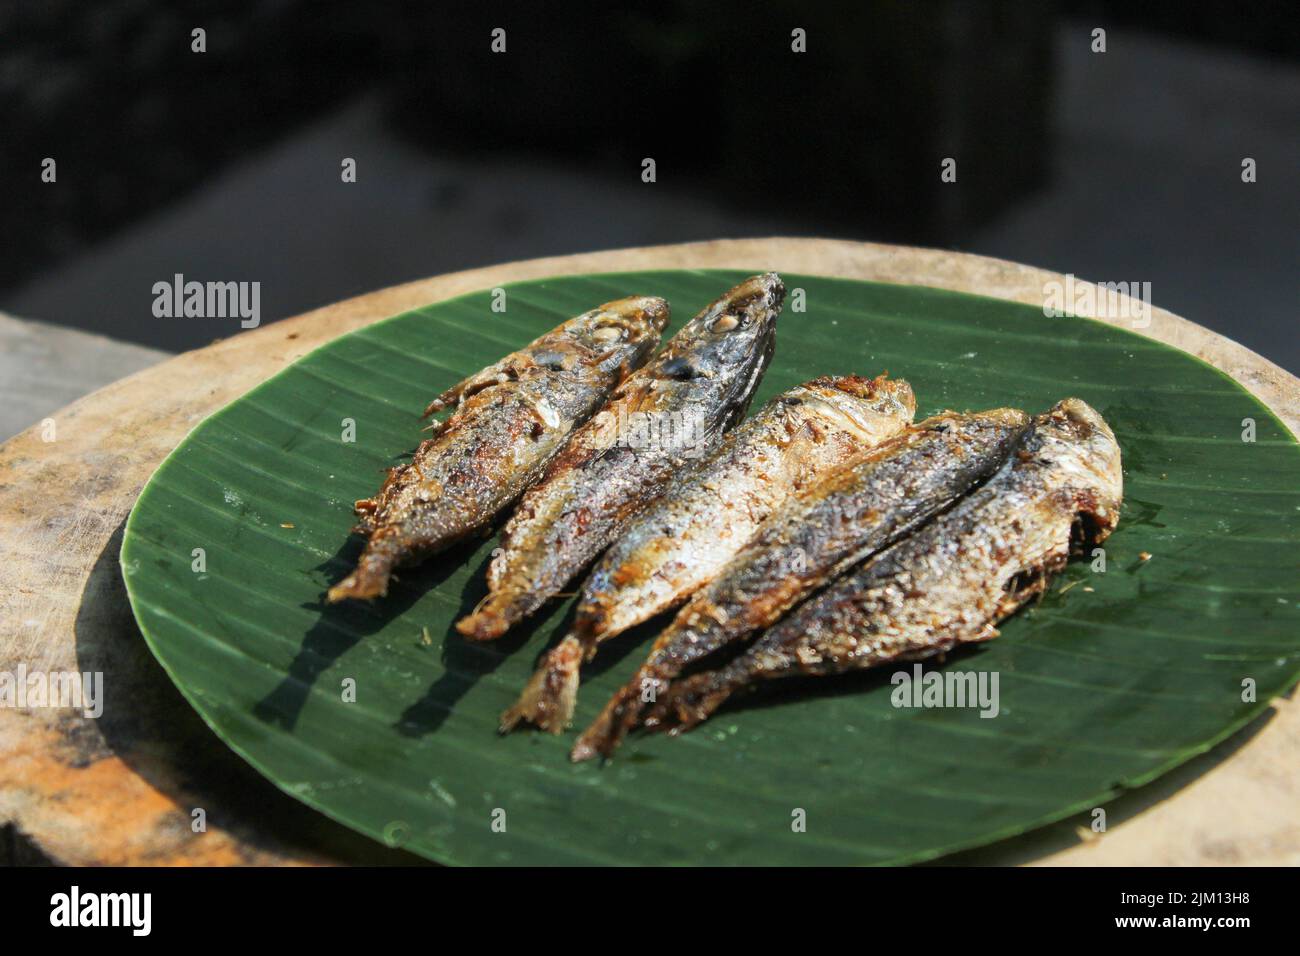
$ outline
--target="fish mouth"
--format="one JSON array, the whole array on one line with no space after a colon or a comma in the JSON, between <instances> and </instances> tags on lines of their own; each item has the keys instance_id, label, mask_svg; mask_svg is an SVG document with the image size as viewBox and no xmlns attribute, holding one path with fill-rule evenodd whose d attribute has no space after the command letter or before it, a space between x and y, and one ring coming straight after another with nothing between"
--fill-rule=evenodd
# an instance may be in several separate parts
<instances>
[{"instance_id":1,"label":"fish mouth","mask_svg":"<svg viewBox=\"0 0 1300 956\"><path fill-rule=\"evenodd\" d=\"M708 331L720 336L762 335L766 326L773 323L783 304L786 292L785 285L777 273L772 272L753 276L739 283L717 299L700 317Z\"/></svg>"},{"instance_id":2,"label":"fish mouth","mask_svg":"<svg viewBox=\"0 0 1300 956\"><path fill-rule=\"evenodd\" d=\"M738 342L743 338L749 339L741 366L748 366L748 374L736 374L724 400L726 428L737 422L745 415L756 389L774 356L776 323L784 302L786 289L778 273L770 272L751 277L733 288L722 300L725 304L720 316L743 314L749 320L726 334Z\"/></svg>"},{"instance_id":3,"label":"fish mouth","mask_svg":"<svg viewBox=\"0 0 1300 956\"><path fill-rule=\"evenodd\" d=\"M915 396L909 383L901 379L890 379L883 374L873 379L855 375L845 376L824 376L805 383L798 389L808 401L821 408L824 416L839 423L841 428L875 442L879 439L878 430L882 416L897 419L901 427L909 425L914 417L916 408Z\"/></svg>"},{"instance_id":4,"label":"fish mouth","mask_svg":"<svg viewBox=\"0 0 1300 956\"><path fill-rule=\"evenodd\" d=\"M774 336L777 319L782 310L786 294L786 288L780 276L775 271L751 277L733 288L723 299L726 304L723 315L743 314L747 320L736 332L750 332L763 355L763 369L770 360L775 345Z\"/></svg>"},{"instance_id":5,"label":"fish mouth","mask_svg":"<svg viewBox=\"0 0 1300 956\"><path fill-rule=\"evenodd\" d=\"M1109 448L1119 449L1113 432L1102 416L1085 401L1072 397L1061 400L1041 417L1044 426L1092 449L1095 455Z\"/></svg>"},{"instance_id":6,"label":"fish mouth","mask_svg":"<svg viewBox=\"0 0 1300 956\"><path fill-rule=\"evenodd\" d=\"M786 293L786 288L780 275L773 270L750 277L739 284L732 291L743 297L750 296L763 299L766 308L774 310L779 309L783 303Z\"/></svg>"},{"instance_id":7,"label":"fish mouth","mask_svg":"<svg viewBox=\"0 0 1300 956\"><path fill-rule=\"evenodd\" d=\"M667 327L671 313L669 303L662 298L653 296L633 296L605 303L596 310L600 317L594 328L617 328L623 330L630 340L660 333Z\"/></svg>"},{"instance_id":8,"label":"fish mouth","mask_svg":"<svg viewBox=\"0 0 1300 956\"><path fill-rule=\"evenodd\" d=\"M775 270L764 273L758 274L745 280L736 287L738 291L743 289L742 295L749 294L763 297L768 308L777 309L782 305L786 294L786 288L780 275Z\"/></svg>"},{"instance_id":9,"label":"fish mouth","mask_svg":"<svg viewBox=\"0 0 1300 956\"><path fill-rule=\"evenodd\" d=\"M756 390L774 355L776 322L781 307L779 303L763 310L761 316L761 325L753 334L754 341L748 355L749 375L737 375L724 401L725 406L730 407L730 414L726 416L728 427L743 418ZM784 289L782 285L779 296L784 297Z\"/></svg>"},{"instance_id":10,"label":"fish mouth","mask_svg":"<svg viewBox=\"0 0 1300 956\"><path fill-rule=\"evenodd\" d=\"M1069 437L1087 450L1083 466L1097 478L1118 504L1123 495L1122 451L1112 429L1101 414L1084 400L1074 397L1068 397L1058 402L1043 417L1050 427Z\"/></svg>"},{"instance_id":11,"label":"fish mouth","mask_svg":"<svg viewBox=\"0 0 1300 956\"><path fill-rule=\"evenodd\" d=\"M655 332L662 332L666 327L669 321L671 313L669 303L663 298L652 296L635 297L635 307L638 311L635 321L639 323L648 322Z\"/></svg>"},{"instance_id":12,"label":"fish mouth","mask_svg":"<svg viewBox=\"0 0 1300 956\"><path fill-rule=\"evenodd\" d=\"M1086 402L1079 398L1069 397L1058 402L1048 413L1052 419L1075 430L1081 438L1085 438L1098 431L1111 440L1114 440L1113 432L1100 414Z\"/></svg>"},{"instance_id":13,"label":"fish mouth","mask_svg":"<svg viewBox=\"0 0 1300 956\"><path fill-rule=\"evenodd\" d=\"M730 311L743 311L749 314L752 319L769 326L774 325L776 318L783 306L786 295L786 288L779 274L775 272L769 272L751 277L735 287L727 297L732 303Z\"/></svg>"}]
</instances>

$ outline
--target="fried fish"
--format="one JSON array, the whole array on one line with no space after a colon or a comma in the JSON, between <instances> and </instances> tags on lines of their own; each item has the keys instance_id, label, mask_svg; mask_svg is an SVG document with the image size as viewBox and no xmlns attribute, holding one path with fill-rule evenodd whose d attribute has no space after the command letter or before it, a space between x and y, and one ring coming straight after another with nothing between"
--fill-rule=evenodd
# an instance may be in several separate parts
<instances>
[{"instance_id":1,"label":"fried fish","mask_svg":"<svg viewBox=\"0 0 1300 956\"><path fill-rule=\"evenodd\" d=\"M798 608L731 663L672 684L646 718L647 727L667 724L676 733L702 722L736 690L756 681L795 675L833 675L892 662L915 661L939 655L959 645L997 637L995 625L1041 591L1067 561L1072 550L1105 540L1117 523L1122 496L1121 454L1113 433L1096 411L1079 399L1066 399L1038 419L1019 450L993 479L925 528L897 543Z\"/></svg>"},{"instance_id":2,"label":"fried fish","mask_svg":"<svg viewBox=\"0 0 1300 956\"><path fill-rule=\"evenodd\" d=\"M484 529L529 486L561 450L573 431L595 413L619 384L653 354L670 314L666 301L655 297L631 297L614 301L569 320L539 338L439 395L425 410L426 417L456 405L449 418L432 426L433 436L419 444L410 463L391 469L377 496L355 503L359 523L354 530L368 538L355 570L328 591L328 601L384 596L394 567L416 563Z\"/></svg>"},{"instance_id":3,"label":"fried fish","mask_svg":"<svg viewBox=\"0 0 1300 956\"><path fill-rule=\"evenodd\" d=\"M1004 408L973 414L946 413L927 419L852 461L791 500L769 518L749 542L709 585L698 591L656 641L647 660L629 682L613 696L597 720L580 736L570 756L576 761L612 752L660 690L686 668L725 646L747 640L774 623L795 604L856 563L920 525L998 469L1029 425L1028 416L1017 410Z\"/></svg>"},{"instance_id":4,"label":"fried fish","mask_svg":"<svg viewBox=\"0 0 1300 956\"><path fill-rule=\"evenodd\" d=\"M729 433L710 455L671 481L662 497L639 514L628 529L605 553L586 580L572 633L545 656L515 706L502 715L502 731L528 720L556 733L570 721L582 662L592 659L600 643L675 606L714 577L756 531L762 521L794 493L862 451L904 430L915 412L915 398L907 382L851 376L820 378L787 390Z\"/></svg>"},{"instance_id":5,"label":"fried fish","mask_svg":"<svg viewBox=\"0 0 1300 956\"><path fill-rule=\"evenodd\" d=\"M522 500L503 531L500 550L488 569L489 594L472 613L457 623L457 631L477 641L494 639L549 600L622 533L638 510L656 497L673 475L709 451L744 414L773 353L776 321L786 290L775 272L747 279L692 318L653 361L622 384L605 408L579 431Z\"/></svg>"}]
</instances>

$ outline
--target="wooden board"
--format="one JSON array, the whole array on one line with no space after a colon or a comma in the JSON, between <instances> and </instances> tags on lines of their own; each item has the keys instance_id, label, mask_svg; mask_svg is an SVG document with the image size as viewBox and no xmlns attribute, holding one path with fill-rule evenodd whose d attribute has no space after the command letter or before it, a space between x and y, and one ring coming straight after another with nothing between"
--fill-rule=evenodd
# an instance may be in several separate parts
<instances>
[{"instance_id":1,"label":"wooden board","mask_svg":"<svg viewBox=\"0 0 1300 956\"><path fill-rule=\"evenodd\" d=\"M771 269L942 287L1042 305L1045 283L1064 279L1054 273L992 259L940 251L825 240L776 238L686 244L532 260L426 279L353 299L191 351L111 385L55 413L56 439L46 442L37 426L0 445L0 670L99 671L104 675L105 712L95 721L68 709L0 710L0 813L24 859L39 855L67 864L305 864L339 862L415 862L325 820L275 789L228 751L187 706L143 645L128 608L117 562L122 523L138 493L160 461L204 417L320 344L368 323L449 296L519 280L600 271L683 268ZM1149 865L1300 862L1300 709L1286 699L1223 744L1151 785L1112 802L1105 836L1081 838L1079 819L961 856L962 862ZM1293 432L1300 432L1300 381L1260 356L1177 316L1155 308L1146 334L1198 356L1225 371L1271 408ZM202 809L206 829L195 832L195 810Z\"/></svg>"},{"instance_id":2,"label":"wooden board","mask_svg":"<svg viewBox=\"0 0 1300 956\"><path fill-rule=\"evenodd\" d=\"M6 440L51 413L99 388L166 359L169 353L69 328L23 319L0 313L0 441Z\"/></svg>"}]
</instances>

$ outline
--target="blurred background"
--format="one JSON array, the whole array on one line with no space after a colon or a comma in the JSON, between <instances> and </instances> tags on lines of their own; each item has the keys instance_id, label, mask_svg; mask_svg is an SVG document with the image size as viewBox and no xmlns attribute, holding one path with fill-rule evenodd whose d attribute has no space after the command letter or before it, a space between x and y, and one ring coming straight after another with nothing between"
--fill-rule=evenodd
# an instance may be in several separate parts
<instances>
[{"instance_id":1,"label":"blurred background","mask_svg":"<svg viewBox=\"0 0 1300 956\"><path fill-rule=\"evenodd\" d=\"M1249 4L1083 0L860 0L856 2L666 2L525 4L255 0L202 3L179 0L0 2L0 229L0 312L49 325L23 326L10 350L45 354L42 377L110 378L171 352L199 346L239 330L231 321L154 318L152 285L177 273L198 281L259 280L264 323L389 284L454 270L543 255L712 238L790 234L922 244L1009 258L1098 281L1151 282L1153 302L1227 335L1299 373L1300 184L1300 34L1294 0L1258 0ZM49 343L74 328L123 342L112 361ZM940 162L958 159L957 183L940 183ZM356 159L356 183L341 181L342 159ZM43 158L56 159L57 181L41 182ZM657 182L641 181L643 158L655 158ZM505 29L506 53L490 50L495 27ZM1255 159L1257 182L1242 182L1243 159ZM806 53L791 51L793 29L806 31ZM193 29L205 30L205 52L194 52Z\"/></svg>"}]
</instances>

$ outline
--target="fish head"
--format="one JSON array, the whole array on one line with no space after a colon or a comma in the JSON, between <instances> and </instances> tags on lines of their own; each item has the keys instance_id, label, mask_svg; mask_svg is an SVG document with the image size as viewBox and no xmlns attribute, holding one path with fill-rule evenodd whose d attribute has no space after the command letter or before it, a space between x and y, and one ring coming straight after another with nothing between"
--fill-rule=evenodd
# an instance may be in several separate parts
<instances>
[{"instance_id":1,"label":"fish head","mask_svg":"<svg viewBox=\"0 0 1300 956\"><path fill-rule=\"evenodd\" d=\"M660 334L667 324L670 316L669 304L662 298L651 296L632 296L612 301L570 320L564 325L563 334L583 350L593 355L615 359L617 364L625 361L632 367L639 366L659 344Z\"/></svg>"},{"instance_id":2,"label":"fish head","mask_svg":"<svg viewBox=\"0 0 1300 956\"><path fill-rule=\"evenodd\" d=\"M1042 443L1037 456L1057 463L1066 473L1066 492L1075 496L1075 505L1088 523L1088 537L1095 542L1105 538L1117 523L1123 494L1122 453L1113 431L1098 411L1079 398L1065 398L1036 420L1036 433Z\"/></svg>"},{"instance_id":3,"label":"fish head","mask_svg":"<svg viewBox=\"0 0 1300 956\"><path fill-rule=\"evenodd\" d=\"M818 415L868 443L874 444L899 432L911 423L916 408L915 395L907 381L890 379L883 374L875 378L859 376L824 376L798 386L787 394L784 400L812 406Z\"/></svg>"},{"instance_id":4,"label":"fish head","mask_svg":"<svg viewBox=\"0 0 1300 956\"><path fill-rule=\"evenodd\" d=\"M684 380L702 378L726 381L730 404L743 410L766 369L775 348L775 324L785 298L785 286L776 273L767 273L749 278L734 287L699 313L676 334L657 363L656 373L660 378Z\"/></svg>"}]
</instances>

